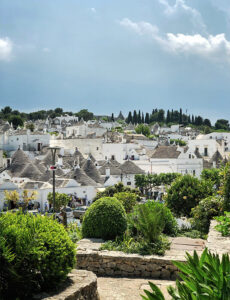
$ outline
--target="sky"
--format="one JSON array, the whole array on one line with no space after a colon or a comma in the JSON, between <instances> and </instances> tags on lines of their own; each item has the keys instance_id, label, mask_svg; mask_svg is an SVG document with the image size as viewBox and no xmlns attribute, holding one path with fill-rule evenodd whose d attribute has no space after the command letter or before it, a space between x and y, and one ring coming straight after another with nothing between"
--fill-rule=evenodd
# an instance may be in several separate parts
<instances>
[{"instance_id":1,"label":"sky","mask_svg":"<svg viewBox=\"0 0 230 300\"><path fill-rule=\"evenodd\" d=\"M125 114L135 109L150 113L153 108L174 109L181 108L191 114L199 114L214 121L219 118L229 119L230 105L230 0L83 0L0 0L0 108L7 105L25 112L61 107L65 110L75 112L85 108L97 114L118 114L120 110Z\"/></svg>"}]
</instances>

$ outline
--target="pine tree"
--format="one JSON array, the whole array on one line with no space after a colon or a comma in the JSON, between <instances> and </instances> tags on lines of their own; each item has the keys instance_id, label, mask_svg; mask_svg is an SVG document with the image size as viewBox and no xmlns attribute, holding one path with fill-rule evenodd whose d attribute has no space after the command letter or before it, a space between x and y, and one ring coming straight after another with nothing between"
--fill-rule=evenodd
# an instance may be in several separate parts
<instances>
[{"instance_id":1,"label":"pine tree","mask_svg":"<svg viewBox=\"0 0 230 300\"><path fill-rule=\"evenodd\" d=\"M111 121L114 122L114 113L112 113L111 117Z\"/></svg>"},{"instance_id":2,"label":"pine tree","mask_svg":"<svg viewBox=\"0 0 230 300\"><path fill-rule=\"evenodd\" d=\"M133 115L133 124L137 124L138 123L137 114L136 110L134 110Z\"/></svg>"},{"instance_id":3,"label":"pine tree","mask_svg":"<svg viewBox=\"0 0 230 300\"><path fill-rule=\"evenodd\" d=\"M171 122L171 117L169 109L167 112L166 122L167 124Z\"/></svg>"},{"instance_id":4,"label":"pine tree","mask_svg":"<svg viewBox=\"0 0 230 300\"><path fill-rule=\"evenodd\" d=\"M182 119L182 109L180 107L179 118L179 124L182 124L183 120Z\"/></svg>"},{"instance_id":5,"label":"pine tree","mask_svg":"<svg viewBox=\"0 0 230 300\"><path fill-rule=\"evenodd\" d=\"M137 123L140 124L141 124L141 114L140 110L139 110L137 118Z\"/></svg>"},{"instance_id":6,"label":"pine tree","mask_svg":"<svg viewBox=\"0 0 230 300\"><path fill-rule=\"evenodd\" d=\"M150 123L150 120L149 113L146 113L145 118L145 123L148 124Z\"/></svg>"},{"instance_id":7,"label":"pine tree","mask_svg":"<svg viewBox=\"0 0 230 300\"><path fill-rule=\"evenodd\" d=\"M192 119L191 124L194 124L195 122L194 115L192 115Z\"/></svg>"},{"instance_id":8,"label":"pine tree","mask_svg":"<svg viewBox=\"0 0 230 300\"><path fill-rule=\"evenodd\" d=\"M145 122L144 113L142 111L142 116L141 123L144 124Z\"/></svg>"},{"instance_id":9,"label":"pine tree","mask_svg":"<svg viewBox=\"0 0 230 300\"><path fill-rule=\"evenodd\" d=\"M126 120L126 123L130 124L128 123L133 123L133 120L131 111L130 111Z\"/></svg>"}]
</instances>

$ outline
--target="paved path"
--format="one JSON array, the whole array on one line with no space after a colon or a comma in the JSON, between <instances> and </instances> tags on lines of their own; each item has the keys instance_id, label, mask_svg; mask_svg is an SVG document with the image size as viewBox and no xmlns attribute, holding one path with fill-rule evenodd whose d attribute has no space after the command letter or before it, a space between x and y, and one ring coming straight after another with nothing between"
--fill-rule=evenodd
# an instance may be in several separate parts
<instances>
[{"instance_id":1,"label":"paved path","mask_svg":"<svg viewBox=\"0 0 230 300\"><path fill-rule=\"evenodd\" d=\"M98 291L100 296L100 300L138 300L142 299L140 295L144 295L143 289L149 289L148 280L146 279L142 279L120 278L114 278L98 277L97 281L98 283ZM167 292L167 288L170 284L175 286L175 282L171 281L153 280L149 280L156 284L160 288L164 295L167 300L171 299Z\"/></svg>"}]
</instances>

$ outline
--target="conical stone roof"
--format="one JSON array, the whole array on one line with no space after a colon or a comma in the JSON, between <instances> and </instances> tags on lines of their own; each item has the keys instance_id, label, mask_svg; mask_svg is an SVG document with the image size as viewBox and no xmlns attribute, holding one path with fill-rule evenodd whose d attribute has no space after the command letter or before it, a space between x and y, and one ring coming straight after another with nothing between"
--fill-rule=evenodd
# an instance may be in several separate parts
<instances>
[{"instance_id":1,"label":"conical stone roof","mask_svg":"<svg viewBox=\"0 0 230 300\"><path fill-rule=\"evenodd\" d=\"M25 153L23 150L19 149L13 154L12 159L11 166L10 164L9 170L12 174L14 176L19 176L20 174L27 164L31 163L30 159L29 158Z\"/></svg>"},{"instance_id":2,"label":"conical stone roof","mask_svg":"<svg viewBox=\"0 0 230 300\"><path fill-rule=\"evenodd\" d=\"M96 186L97 184L94 180L87 175L81 168L76 168L76 169L72 171L67 174L66 174L65 178L77 180L76 181L79 183L84 186Z\"/></svg>"},{"instance_id":3,"label":"conical stone roof","mask_svg":"<svg viewBox=\"0 0 230 300\"><path fill-rule=\"evenodd\" d=\"M134 163L131 161L129 160L127 161L120 166L120 168L122 172L122 173L127 174L144 174L145 172Z\"/></svg>"},{"instance_id":4,"label":"conical stone roof","mask_svg":"<svg viewBox=\"0 0 230 300\"><path fill-rule=\"evenodd\" d=\"M85 163L82 168L86 174L96 182L99 183L103 183L103 179L102 179L100 174L96 167L92 161L91 159L87 159L87 161Z\"/></svg>"},{"instance_id":5,"label":"conical stone roof","mask_svg":"<svg viewBox=\"0 0 230 300\"><path fill-rule=\"evenodd\" d=\"M121 175L121 170L114 165L111 161L107 161L100 169L99 167L99 171L101 175L106 175L106 169L110 169L110 175Z\"/></svg>"},{"instance_id":6,"label":"conical stone roof","mask_svg":"<svg viewBox=\"0 0 230 300\"><path fill-rule=\"evenodd\" d=\"M46 167L47 165L49 166L53 164L52 155L51 151L48 151L43 160L42 161ZM58 160L58 157L56 153L55 158L55 164Z\"/></svg>"},{"instance_id":7,"label":"conical stone roof","mask_svg":"<svg viewBox=\"0 0 230 300\"><path fill-rule=\"evenodd\" d=\"M19 177L26 178L28 178L32 180L37 180L41 177L42 173L39 170L33 163L28 163L30 164L27 164L20 174Z\"/></svg>"}]
</instances>

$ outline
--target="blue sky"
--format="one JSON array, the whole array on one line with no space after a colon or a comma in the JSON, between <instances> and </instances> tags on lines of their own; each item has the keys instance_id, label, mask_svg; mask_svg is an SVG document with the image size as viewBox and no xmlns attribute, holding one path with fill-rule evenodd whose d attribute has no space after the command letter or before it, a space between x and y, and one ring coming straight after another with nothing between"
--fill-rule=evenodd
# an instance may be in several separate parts
<instances>
[{"instance_id":1,"label":"blue sky","mask_svg":"<svg viewBox=\"0 0 230 300\"><path fill-rule=\"evenodd\" d=\"M77 111L83 108L87 108L97 114L105 114L118 113L120 109L125 113L134 109L140 109L148 113L154 108L175 109L182 108L192 114L200 114L214 121L218 118L229 118L230 100L230 1L222 0L103 0L0 0L0 107L7 105L26 111L62 107L66 110Z\"/></svg>"}]
</instances>

